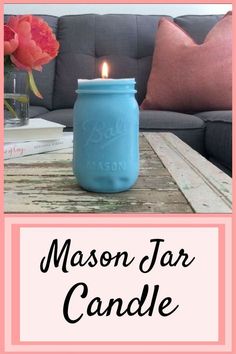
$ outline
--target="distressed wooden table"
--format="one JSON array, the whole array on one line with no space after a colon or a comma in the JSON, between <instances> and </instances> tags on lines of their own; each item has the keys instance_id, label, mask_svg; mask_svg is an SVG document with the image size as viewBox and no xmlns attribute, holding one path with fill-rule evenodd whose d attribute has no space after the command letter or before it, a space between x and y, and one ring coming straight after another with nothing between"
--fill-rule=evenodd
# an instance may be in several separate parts
<instances>
[{"instance_id":1,"label":"distressed wooden table","mask_svg":"<svg viewBox=\"0 0 236 354\"><path fill-rule=\"evenodd\" d=\"M23 157L5 161L5 213L12 213L151 213L230 213L232 205L231 194L231 178L225 174L172 134L168 133L146 133L140 135L140 172L138 180L134 187L129 191L115 194L102 194L92 193L82 190L75 180L72 171L72 149L63 150L47 153Z\"/></svg>"}]
</instances>

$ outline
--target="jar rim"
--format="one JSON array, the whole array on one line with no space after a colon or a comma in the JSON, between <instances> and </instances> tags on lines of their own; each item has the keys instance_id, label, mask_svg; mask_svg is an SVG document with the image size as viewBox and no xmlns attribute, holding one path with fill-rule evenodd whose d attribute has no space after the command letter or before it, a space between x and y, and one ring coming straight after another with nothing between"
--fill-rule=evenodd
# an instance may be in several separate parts
<instances>
[{"instance_id":1,"label":"jar rim","mask_svg":"<svg viewBox=\"0 0 236 354\"><path fill-rule=\"evenodd\" d=\"M132 85L136 83L135 78L129 78L117 79L109 78L105 79L99 78L95 78L97 79L79 79L77 80L78 84L78 88L80 86L94 86L104 85L108 86L116 84L117 86L130 84Z\"/></svg>"},{"instance_id":2,"label":"jar rim","mask_svg":"<svg viewBox=\"0 0 236 354\"><path fill-rule=\"evenodd\" d=\"M85 79L78 79L78 88L75 93L83 94L81 93L92 94L118 94L127 93L125 94L131 93L133 94L137 92L134 87L136 82L134 78L126 78L122 79L95 79L91 80Z\"/></svg>"},{"instance_id":3,"label":"jar rim","mask_svg":"<svg viewBox=\"0 0 236 354\"><path fill-rule=\"evenodd\" d=\"M75 91L75 92L79 94L133 94L137 93L137 90L133 90L129 89L125 90L93 90L79 89Z\"/></svg>"}]
</instances>

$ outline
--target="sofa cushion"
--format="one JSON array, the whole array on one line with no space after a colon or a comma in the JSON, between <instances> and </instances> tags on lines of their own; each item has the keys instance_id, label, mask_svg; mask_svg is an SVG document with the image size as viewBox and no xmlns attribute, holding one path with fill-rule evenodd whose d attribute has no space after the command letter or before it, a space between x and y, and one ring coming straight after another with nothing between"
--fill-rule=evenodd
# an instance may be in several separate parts
<instances>
[{"instance_id":1,"label":"sofa cushion","mask_svg":"<svg viewBox=\"0 0 236 354\"><path fill-rule=\"evenodd\" d=\"M29 110L29 116L32 118L36 117L40 117L44 114L48 112L48 111L45 107L39 106L34 106L30 105Z\"/></svg>"},{"instance_id":2,"label":"sofa cushion","mask_svg":"<svg viewBox=\"0 0 236 354\"><path fill-rule=\"evenodd\" d=\"M202 118L205 122L206 126L205 141L205 145L206 153L209 159L217 160L217 161L228 169L232 170L232 111L211 111L207 112L201 112L196 115Z\"/></svg>"},{"instance_id":3,"label":"sofa cushion","mask_svg":"<svg viewBox=\"0 0 236 354\"><path fill-rule=\"evenodd\" d=\"M140 111L140 131L167 131L171 132L175 134L193 148L202 154L204 154L204 131L205 125L204 121L200 118L196 116L178 113L177 112L151 111ZM59 109L43 114L41 117L47 120L63 124L68 128L73 128L73 109Z\"/></svg>"},{"instance_id":4,"label":"sofa cushion","mask_svg":"<svg viewBox=\"0 0 236 354\"><path fill-rule=\"evenodd\" d=\"M204 138L205 124L203 120L193 115L167 111L156 111L140 111L140 131L165 131L172 132L189 145L200 153L204 155L205 154L204 145Z\"/></svg>"},{"instance_id":5,"label":"sofa cushion","mask_svg":"<svg viewBox=\"0 0 236 354\"><path fill-rule=\"evenodd\" d=\"M199 112L195 114L197 116L204 120L206 122L223 122L227 123L232 124L232 111L230 110L223 110L219 111L213 111Z\"/></svg>"},{"instance_id":6,"label":"sofa cushion","mask_svg":"<svg viewBox=\"0 0 236 354\"><path fill-rule=\"evenodd\" d=\"M208 33L223 16L221 15L183 15L185 16L181 16L174 18L174 22L188 33L195 42L199 44L203 43Z\"/></svg>"},{"instance_id":7,"label":"sofa cushion","mask_svg":"<svg viewBox=\"0 0 236 354\"><path fill-rule=\"evenodd\" d=\"M72 128L73 126L73 109L57 109L59 110L55 110L48 112L47 112L41 116L44 119L54 122L62 124L69 128Z\"/></svg>"},{"instance_id":8,"label":"sofa cushion","mask_svg":"<svg viewBox=\"0 0 236 354\"><path fill-rule=\"evenodd\" d=\"M53 104L54 109L65 108L72 108L76 97L75 91L77 87L77 79L92 79L97 77L101 77L100 68L103 61L107 61L110 66L110 77L115 78L136 78L137 98L140 105L145 95L147 81L150 72L156 28L161 16L133 15L90 15L75 15L63 16L59 18L58 27L58 39L60 42L60 50L57 60L55 83L55 92Z\"/></svg>"},{"instance_id":9,"label":"sofa cushion","mask_svg":"<svg viewBox=\"0 0 236 354\"><path fill-rule=\"evenodd\" d=\"M141 110L140 113L140 128L149 130L156 129L179 129L202 129L204 126L204 122L200 119L194 115L176 112L167 111L147 110Z\"/></svg>"},{"instance_id":10,"label":"sofa cushion","mask_svg":"<svg viewBox=\"0 0 236 354\"><path fill-rule=\"evenodd\" d=\"M159 23L156 39L155 49L153 57L152 68L148 83L146 98L140 107L143 109L152 109L171 110L183 112L190 111L220 109L231 109L232 105L232 15L229 14L220 20L208 34L203 44L197 45L190 36L175 24L163 18Z\"/></svg>"}]
</instances>

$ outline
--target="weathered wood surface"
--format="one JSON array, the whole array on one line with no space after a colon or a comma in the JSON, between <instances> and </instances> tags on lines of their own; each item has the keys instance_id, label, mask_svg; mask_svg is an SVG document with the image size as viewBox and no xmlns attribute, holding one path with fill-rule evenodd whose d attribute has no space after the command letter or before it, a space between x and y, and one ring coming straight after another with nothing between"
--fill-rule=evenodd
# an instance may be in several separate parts
<instances>
[{"instance_id":1,"label":"weathered wood surface","mask_svg":"<svg viewBox=\"0 0 236 354\"><path fill-rule=\"evenodd\" d=\"M232 179L227 175L179 139L174 135L170 133L161 133L157 134L153 133L144 133L145 136L164 165L168 170L191 205L194 211L200 213L230 213L232 210Z\"/></svg>"},{"instance_id":2,"label":"weathered wood surface","mask_svg":"<svg viewBox=\"0 0 236 354\"><path fill-rule=\"evenodd\" d=\"M140 135L140 173L139 178L135 186L130 191L113 194L104 194L90 193L83 190L79 187L73 175L71 162L72 158L72 153L71 149L64 150L43 154L34 155L5 161L5 212L10 213L112 213L190 213L194 212L168 171L164 166L142 134Z\"/></svg>"}]
</instances>

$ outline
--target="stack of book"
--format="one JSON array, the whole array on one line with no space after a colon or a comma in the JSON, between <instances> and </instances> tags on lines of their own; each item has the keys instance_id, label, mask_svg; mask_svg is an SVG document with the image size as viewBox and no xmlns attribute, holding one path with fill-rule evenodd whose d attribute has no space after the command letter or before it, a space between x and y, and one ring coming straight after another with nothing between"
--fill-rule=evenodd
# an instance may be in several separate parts
<instances>
[{"instance_id":1,"label":"stack of book","mask_svg":"<svg viewBox=\"0 0 236 354\"><path fill-rule=\"evenodd\" d=\"M29 124L24 126L18 127L14 127L4 128L4 159L8 159L47 152L52 151L68 148L72 147L73 143L73 133L62 133L65 126L57 123L52 122L39 118L34 118L29 120Z\"/></svg>"}]
</instances>

